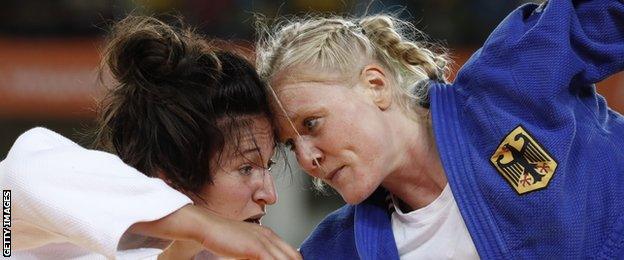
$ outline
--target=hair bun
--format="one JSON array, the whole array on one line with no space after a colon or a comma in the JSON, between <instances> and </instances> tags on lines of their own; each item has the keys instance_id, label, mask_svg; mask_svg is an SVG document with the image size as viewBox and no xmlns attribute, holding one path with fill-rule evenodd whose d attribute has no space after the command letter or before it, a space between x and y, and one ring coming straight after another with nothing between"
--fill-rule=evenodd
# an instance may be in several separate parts
<instances>
[{"instance_id":1,"label":"hair bun","mask_svg":"<svg viewBox=\"0 0 624 260\"><path fill-rule=\"evenodd\" d=\"M144 85L156 85L171 76L184 76L194 64L192 63L198 61L204 47L197 43L202 42L195 40L190 32L175 28L155 18L139 16L129 16L115 25L111 41L106 52L107 63L115 79L120 83Z\"/></svg>"},{"instance_id":2,"label":"hair bun","mask_svg":"<svg viewBox=\"0 0 624 260\"><path fill-rule=\"evenodd\" d=\"M122 55L121 59L126 58L127 68L132 68L134 65L142 75L158 78L159 77L167 76L174 73L180 63L184 58L184 42L176 42L170 39L147 38L139 38L131 39L127 46L121 54Z\"/></svg>"}]
</instances>

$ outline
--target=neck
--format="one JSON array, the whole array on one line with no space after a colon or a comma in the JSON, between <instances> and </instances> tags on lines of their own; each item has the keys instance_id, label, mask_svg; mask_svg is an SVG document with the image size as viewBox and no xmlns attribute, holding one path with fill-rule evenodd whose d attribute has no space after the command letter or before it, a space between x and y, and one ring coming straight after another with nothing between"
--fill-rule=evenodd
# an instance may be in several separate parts
<instances>
[{"instance_id":1,"label":"neck","mask_svg":"<svg viewBox=\"0 0 624 260\"><path fill-rule=\"evenodd\" d=\"M382 183L383 187L396 197L409 206L408 210L413 210L421 208L428 205L432 202L440 195L447 183L447 181L435 143L432 129L430 121L424 118L412 119L403 116L403 124L396 124L396 128L394 134L402 141L398 144L402 146L398 152L402 157L398 159L396 169L387 176Z\"/></svg>"}]
</instances>

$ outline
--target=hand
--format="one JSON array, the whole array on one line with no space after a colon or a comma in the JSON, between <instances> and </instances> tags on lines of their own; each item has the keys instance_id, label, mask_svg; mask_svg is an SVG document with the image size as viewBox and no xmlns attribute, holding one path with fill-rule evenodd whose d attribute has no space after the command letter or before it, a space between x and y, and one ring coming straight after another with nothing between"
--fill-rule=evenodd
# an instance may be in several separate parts
<instances>
[{"instance_id":1,"label":"hand","mask_svg":"<svg viewBox=\"0 0 624 260\"><path fill-rule=\"evenodd\" d=\"M198 206L186 205L173 213L156 221L136 223L129 228L131 232L165 239L195 241L199 243L208 250L218 255L229 257L248 259L302 259L301 255L289 245L280 239L272 230L256 224L226 219Z\"/></svg>"},{"instance_id":2,"label":"hand","mask_svg":"<svg viewBox=\"0 0 624 260\"><path fill-rule=\"evenodd\" d=\"M216 221L211 221L209 228L204 228L204 232L202 245L209 250L218 255L248 259L302 259L301 255L294 249L278 237L271 229L255 224L225 219L220 219Z\"/></svg>"},{"instance_id":3,"label":"hand","mask_svg":"<svg viewBox=\"0 0 624 260\"><path fill-rule=\"evenodd\" d=\"M190 260L195 259L195 256L205 249L202 245L194 241L188 241L176 240L168 247L158 256L158 260L175 260L188 259Z\"/></svg>"}]
</instances>

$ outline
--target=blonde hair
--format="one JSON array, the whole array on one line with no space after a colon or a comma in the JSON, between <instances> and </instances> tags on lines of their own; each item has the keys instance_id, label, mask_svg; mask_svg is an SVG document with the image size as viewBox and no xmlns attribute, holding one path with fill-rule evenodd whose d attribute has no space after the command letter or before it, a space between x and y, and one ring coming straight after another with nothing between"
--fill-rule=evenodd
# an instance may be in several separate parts
<instances>
[{"instance_id":1,"label":"blonde hair","mask_svg":"<svg viewBox=\"0 0 624 260\"><path fill-rule=\"evenodd\" d=\"M393 89L395 101L404 109L412 111L415 104L426 107L428 103L427 84L417 84L428 82L429 79L441 81L446 81L447 71L447 55L443 52L437 53L427 41L425 35L408 22L383 14L354 19L338 17L308 17L297 21L287 20L280 22L272 32L265 26L257 47L257 67L261 77L270 82L282 71L307 69L311 68L322 71L337 71L349 78L355 76L367 63L376 62L390 73L392 81L397 87Z\"/></svg>"},{"instance_id":2,"label":"blonde hair","mask_svg":"<svg viewBox=\"0 0 624 260\"><path fill-rule=\"evenodd\" d=\"M445 52L436 53L426 39L425 35L408 22L395 18L390 15L373 15L357 19L349 19L341 17L309 17L295 21L284 19L272 31L265 25L259 24L258 31L263 32L256 48L257 57L256 61L259 75L269 83L269 90L278 105L282 106L270 84L281 72L301 72L312 69L314 77L319 72L340 72L339 80L351 80L358 75L362 67L372 62L380 64L390 74L394 87L392 91L394 100L409 117L427 116L418 113L420 107L428 108L428 80L446 81L448 69ZM313 182L317 191L324 192L324 184L316 177ZM294 125L290 122L295 132L299 135ZM315 162L324 170L322 166L315 158ZM298 73L293 77L302 76Z\"/></svg>"}]
</instances>

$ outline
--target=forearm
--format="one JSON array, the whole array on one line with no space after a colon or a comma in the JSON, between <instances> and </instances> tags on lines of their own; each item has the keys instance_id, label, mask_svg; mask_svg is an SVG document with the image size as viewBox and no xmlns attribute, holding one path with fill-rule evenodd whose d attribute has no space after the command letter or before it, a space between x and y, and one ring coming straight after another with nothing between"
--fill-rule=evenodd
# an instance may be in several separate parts
<instances>
[{"instance_id":1,"label":"forearm","mask_svg":"<svg viewBox=\"0 0 624 260\"><path fill-rule=\"evenodd\" d=\"M189 204L162 218L153 221L134 223L129 229L130 232L146 236L172 240L194 241L199 243L203 242L203 235L202 230L210 227L206 226L210 223L211 218L211 214L197 206Z\"/></svg>"},{"instance_id":2,"label":"forearm","mask_svg":"<svg viewBox=\"0 0 624 260\"><path fill-rule=\"evenodd\" d=\"M198 243L205 249L216 255L239 258L254 259L301 259L299 253L279 238L274 232L267 228L259 225L228 219L218 216L204 208L192 205L186 205L169 215L154 221L136 223L129 228L130 232L148 236L181 241L193 241Z\"/></svg>"}]
</instances>

